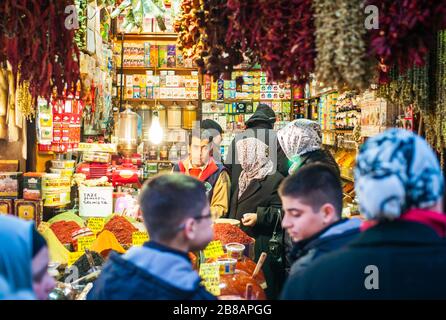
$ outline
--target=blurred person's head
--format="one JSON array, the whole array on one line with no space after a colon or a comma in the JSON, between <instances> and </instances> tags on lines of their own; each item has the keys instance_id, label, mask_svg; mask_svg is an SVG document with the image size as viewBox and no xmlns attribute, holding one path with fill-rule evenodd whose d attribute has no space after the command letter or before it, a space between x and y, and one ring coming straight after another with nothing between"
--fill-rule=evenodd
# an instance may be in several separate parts
<instances>
[{"instance_id":1,"label":"blurred person's head","mask_svg":"<svg viewBox=\"0 0 446 320\"><path fill-rule=\"evenodd\" d=\"M206 119L201 122L201 128L202 130L206 130L210 132L212 137L211 141L216 145L218 146L221 144L222 140L223 129L222 128L216 121L210 119Z\"/></svg>"},{"instance_id":2,"label":"blurred person's head","mask_svg":"<svg viewBox=\"0 0 446 320\"><path fill-rule=\"evenodd\" d=\"M276 117L275 113L271 107L265 104L259 104L256 110L253 114L245 123L246 127L249 128L258 128L273 129L274 124L276 121Z\"/></svg>"},{"instance_id":3,"label":"blurred person's head","mask_svg":"<svg viewBox=\"0 0 446 320\"><path fill-rule=\"evenodd\" d=\"M48 247L44 238L37 232L33 232L33 247L32 270L33 290L35 294L37 299L42 300L47 300L50 293L54 288L55 286L55 281L53 277L48 273L49 255Z\"/></svg>"},{"instance_id":4,"label":"blurred person's head","mask_svg":"<svg viewBox=\"0 0 446 320\"><path fill-rule=\"evenodd\" d=\"M444 180L438 159L432 149L425 140L410 131L399 129L390 129L381 134L368 139L359 152L357 159L355 171L355 190L359 200L361 213L371 220L394 220L412 209L423 209L442 213L442 201L444 190Z\"/></svg>"},{"instance_id":5,"label":"blurred person's head","mask_svg":"<svg viewBox=\"0 0 446 320\"><path fill-rule=\"evenodd\" d=\"M12 216L0 216L0 276L7 287L9 296L13 296L20 292L18 299L24 298L29 299L34 297L32 283L32 261L34 224Z\"/></svg>"},{"instance_id":6,"label":"blurred person's head","mask_svg":"<svg viewBox=\"0 0 446 320\"><path fill-rule=\"evenodd\" d=\"M189 176L175 173L155 177L146 182L140 195L139 201L145 224L152 240L168 245L180 246L186 251L195 251L204 249L213 237L213 231L209 205L204 185L198 180Z\"/></svg>"},{"instance_id":7,"label":"blurred person's head","mask_svg":"<svg viewBox=\"0 0 446 320\"><path fill-rule=\"evenodd\" d=\"M298 119L291 122L283 128L278 131L277 135L279 143L286 156L289 160L291 162L289 172L291 174L296 171L296 169L300 167L301 163L301 157L308 153L321 149L322 145L322 132L319 123L306 119Z\"/></svg>"},{"instance_id":8,"label":"blurred person's head","mask_svg":"<svg viewBox=\"0 0 446 320\"><path fill-rule=\"evenodd\" d=\"M193 133L191 141L191 146L190 150L191 154L191 162L193 166L201 167L207 164L211 157L214 145L212 141L213 139L212 134L207 130L200 130L196 133Z\"/></svg>"},{"instance_id":9,"label":"blurred person's head","mask_svg":"<svg viewBox=\"0 0 446 320\"><path fill-rule=\"evenodd\" d=\"M342 190L341 183L337 175L333 172L331 168L323 164L316 163L303 166L297 173L289 176L282 183L279 189L283 209L285 213L282 223L283 228L286 229L292 240L296 242L307 239L320 232L327 227L340 220L342 213Z\"/></svg>"}]
</instances>

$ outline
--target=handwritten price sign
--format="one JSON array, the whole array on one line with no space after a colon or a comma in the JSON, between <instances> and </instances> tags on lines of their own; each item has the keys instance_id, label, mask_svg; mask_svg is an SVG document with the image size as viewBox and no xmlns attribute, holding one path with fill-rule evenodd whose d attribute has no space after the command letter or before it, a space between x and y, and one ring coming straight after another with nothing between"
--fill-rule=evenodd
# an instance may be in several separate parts
<instances>
[{"instance_id":1,"label":"handwritten price sign","mask_svg":"<svg viewBox=\"0 0 446 320\"><path fill-rule=\"evenodd\" d=\"M95 236L86 236L77 239L78 243L78 252L83 252L86 250L84 249L89 249L92 245L96 238Z\"/></svg>"},{"instance_id":2,"label":"handwritten price sign","mask_svg":"<svg viewBox=\"0 0 446 320\"><path fill-rule=\"evenodd\" d=\"M206 259L218 258L224 255L224 252L222 244L220 240L216 240L218 241L213 241L209 243L207 247L205 248L203 252Z\"/></svg>"},{"instance_id":3,"label":"handwritten price sign","mask_svg":"<svg viewBox=\"0 0 446 320\"><path fill-rule=\"evenodd\" d=\"M88 219L87 226L92 232L96 234L100 232L104 229L105 222L105 218L99 217L93 217Z\"/></svg>"},{"instance_id":4,"label":"handwritten price sign","mask_svg":"<svg viewBox=\"0 0 446 320\"><path fill-rule=\"evenodd\" d=\"M69 253L68 266L70 266L80 258L84 253L85 252L71 252Z\"/></svg>"},{"instance_id":5,"label":"handwritten price sign","mask_svg":"<svg viewBox=\"0 0 446 320\"><path fill-rule=\"evenodd\" d=\"M134 232L132 235L132 242L133 246L142 246L145 242L149 240L149 237L147 232Z\"/></svg>"},{"instance_id":6,"label":"handwritten price sign","mask_svg":"<svg viewBox=\"0 0 446 320\"><path fill-rule=\"evenodd\" d=\"M200 269L199 274L202 279L202 283L208 291L212 294L216 296L219 296L221 292L219 287L220 281L219 265L216 263L204 263L200 265Z\"/></svg>"}]
</instances>

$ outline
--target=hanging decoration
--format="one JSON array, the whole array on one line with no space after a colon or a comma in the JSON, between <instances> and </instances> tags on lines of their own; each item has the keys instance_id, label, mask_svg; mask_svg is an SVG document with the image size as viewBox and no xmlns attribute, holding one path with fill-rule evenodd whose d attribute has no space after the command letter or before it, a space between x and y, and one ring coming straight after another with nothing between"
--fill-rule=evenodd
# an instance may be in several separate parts
<instances>
[{"instance_id":1,"label":"hanging decoration","mask_svg":"<svg viewBox=\"0 0 446 320\"><path fill-rule=\"evenodd\" d=\"M124 32L129 32L136 27L141 33L143 29L142 25L144 16L152 15L155 17L159 27L161 31L165 31L166 28L163 17L166 12L163 0L125 0L111 13L110 17L113 19L117 17L126 10L127 11L122 28L126 31Z\"/></svg>"},{"instance_id":2,"label":"hanging decoration","mask_svg":"<svg viewBox=\"0 0 446 320\"><path fill-rule=\"evenodd\" d=\"M238 49L252 61L258 61L267 74L269 81L288 81L294 83L301 84L306 82L310 73L314 71L314 61L316 54L315 48L313 11L310 0L293 0L261 1L247 0L243 1L229 0L227 2L229 21L226 42L227 47Z\"/></svg>"},{"instance_id":3,"label":"hanging decoration","mask_svg":"<svg viewBox=\"0 0 446 320\"><path fill-rule=\"evenodd\" d=\"M373 80L372 65L372 60L367 56L366 30L364 27L365 16L362 6L361 8L362 0L314 0L313 3L315 13L316 35L316 49L317 53L316 62L316 78L325 85L341 88L364 90L368 88Z\"/></svg>"},{"instance_id":4,"label":"hanging decoration","mask_svg":"<svg viewBox=\"0 0 446 320\"><path fill-rule=\"evenodd\" d=\"M370 30L369 33L370 40L369 47L371 54L375 55L381 60L384 65L389 66L396 65L400 73L404 74L407 70L413 66L422 67L426 62L426 58L430 48L435 42L436 32L446 26L446 1L440 1L410 0L405 1L383 0L367 0L365 5L372 5L378 7L379 17L379 28ZM385 82L390 81L386 75L381 74L381 82ZM383 68L380 73L386 73L389 68Z\"/></svg>"},{"instance_id":5,"label":"hanging decoration","mask_svg":"<svg viewBox=\"0 0 446 320\"><path fill-rule=\"evenodd\" d=\"M3 0L0 4L0 30L0 63L5 64L7 60L11 65L15 79L20 71L20 83L28 81L31 95L35 100L39 96L49 98L55 86L60 96L66 88L71 91L76 88L76 84L79 78L79 51L73 40L75 31L66 27L67 14L65 13L66 7L74 4L74 0L57 0L39 1L17 0Z\"/></svg>"}]
</instances>

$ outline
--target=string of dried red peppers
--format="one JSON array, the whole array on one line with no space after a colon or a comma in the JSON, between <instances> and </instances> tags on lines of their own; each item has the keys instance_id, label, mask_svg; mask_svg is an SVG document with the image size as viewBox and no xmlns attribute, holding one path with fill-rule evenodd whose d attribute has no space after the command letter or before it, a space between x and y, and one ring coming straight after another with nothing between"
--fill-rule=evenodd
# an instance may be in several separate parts
<instances>
[{"instance_id":1,"label":"string of dried red peppers","mask_svg":"<svg viewBox=\"0 0 446 320\"><path fill-rule=\"evenodd\" d=\"M378 8L379 18L379 28L370 30L369 32L370 42L369 44L371 53L375 55L381 60L383 64L389 66L393 65L397 66L400 74L404 74L408 69L414 66L422 67L426 62L426 56L430 49L435 43L437 31L446 28L446 2L433 0L406 0L402 1L386 0L367 0L365 5L373 5ZM384 75L388 72L389 68L382 68L381 82L388 82L390 79Z\"/></svg>"},{"instance_id":2,"label":"string of dried red peppers","mask_svg":"<svg viewBox=\"0 0 446 320\"><path fill-rule=\"evenodd\" d=\"M20 69L20 82L28 81L30 93L34 99L40 96L47 98L51 96L53 88L57 87L58 94L62 95L66 85L71 91L79 79L79 51L73 40L75 30L65 25L68 15L65 11L67 7L74 4L74 0L1 0L0 5L0 50L0 64L9 61L16 76Z\"/></svg>"}]
</instances>

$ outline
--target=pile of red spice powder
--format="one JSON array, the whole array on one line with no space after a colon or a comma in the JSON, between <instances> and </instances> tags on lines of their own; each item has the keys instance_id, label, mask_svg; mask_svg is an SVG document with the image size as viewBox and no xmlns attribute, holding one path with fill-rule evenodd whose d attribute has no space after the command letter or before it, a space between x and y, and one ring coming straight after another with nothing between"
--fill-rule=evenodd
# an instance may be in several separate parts
<instances>
[{"instance_id":1,"label":"pile of red spice powder","mask_svg":"<svg viewBox=\"0 0 446 320\"><path fill-rule=\"evenodd\" d=\"M50 227L51 229L62 244L68 244L72 242L73 241L72 237L72 233L82 228L75 222L71 221L57 221L59 222L52 223Z\"/></svg>"},{"instance_id":2,"label":"pile of red spice powder","mask_svg":"<svg viewBox=\"0 0 446 320\"><path fill-rule=\"evenodd\" d=\"M214 240L220 240L223 245L229 243L234 242L243 244L247 244L252 242L252 238L251 238L244 232L239 228L233 225L225 223L218 223L213 225L214 231Z\"/></svg>"},{"instance_id":3,"label":"pile of red spice powder","mask_svg":"<svg viewBox=\"0 0 446 320\"><path fill-rule=\"evenodd\" d=\"M121 216L114 216L110 221L105 224L104 230L107 230L113 233L121 245L132 245L132 233L139 230L131 224L127 219Z\"/></svg>"}]
</instances>

